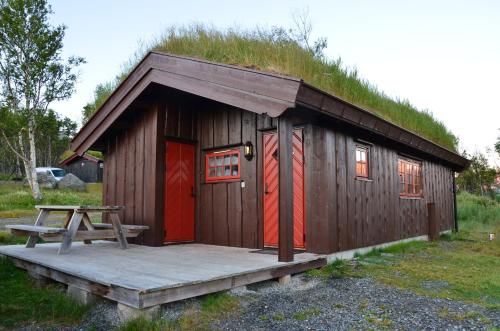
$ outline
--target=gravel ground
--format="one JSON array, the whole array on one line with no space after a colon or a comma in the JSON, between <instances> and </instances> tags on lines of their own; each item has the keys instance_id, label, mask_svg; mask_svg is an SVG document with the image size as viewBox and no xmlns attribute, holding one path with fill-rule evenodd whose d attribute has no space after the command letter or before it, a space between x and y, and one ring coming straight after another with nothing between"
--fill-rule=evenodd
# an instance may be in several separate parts
<instances>
[{"instance_id":1,"label":"gravel ground","mask_svg":"<svg viewBox=\"0 0 500 331\"><path fill-rule=\"evenodd\" d=\"M291 282L283 287L274 282L269 281L233 290L231 294L238 297L243 308L241 314L212 323L212 329L217 330L382 330L486 330L500 327L500 311L488 310L479 306L451 300L426 297L380 284L369 278L323 279L300 275L292 278ZM101 299L80 325L73 327L57 327L53 330L111 330L119 324L115 304ZM199 305L200 299L191 299L162 306L162 317L171 320L178 319L186 309ZM27 327L22 330L38 330L38 328Z\"/></svg>"},{"instance_id":2,"label":"gravel ground","mask_svg":"<svg viewBox=\"0 0 500 331\"><path fill-rule=\"evenodd\" d=\"M369 278L357 279L328 279L324 280L297 275L288 286L264 285L249 287L246 293L240 293L242 304L245 309L241 316L214 323L214 329L235 330L356 330L376 329L415 330L486 330L492 327L500 327L500 312L488 310L475 305L444 299L438 299L417 295L413 293L382 285Z\"/></svg>"}]
</instances>

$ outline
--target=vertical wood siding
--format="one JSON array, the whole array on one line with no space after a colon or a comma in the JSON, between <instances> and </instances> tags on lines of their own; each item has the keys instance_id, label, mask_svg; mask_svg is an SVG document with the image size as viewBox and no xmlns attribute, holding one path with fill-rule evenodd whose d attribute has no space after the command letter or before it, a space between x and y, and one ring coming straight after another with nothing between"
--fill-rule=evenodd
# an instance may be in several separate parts
<instances>
[{"instance_id":1,"label":"vertical wood siding","mask_svg":"<svg viewBox=\"0 0 500 331\"><path fill-rule=\"evenodd\" d=\"M123 205L127 208L119 213L123 223L130 224L148 225L150 229L142 236L136 239L135 243L151 245L160 245L163 232L162 218L163 212L163 199L162 185L157 185L157 181L163 182L163 173L164 145L158 142L162 142L163 131L161 126L163 114L158 105L154 105L147 109L135 111L127 121L129 123L134 123L125 130L118 130L108 135L104 170L103 201L104 205Z\"/></svg>"},{"instance_id":2,"label":"vertical wood siding","mask_svg":"<svg viewBox=\"0 0 500 331\"><path fill-rule=\"evenodd\" d=\"M399 156L397 151L377 145L370 146L370 181L355 179L355 150L356 142L352 136L330 129L317 126L307 126L305 142L306 160L308 176L306 181L309 207L307 217L307 244L311 251L319 253L327 253L374 245L386 242L428 234L427 202L435 202L437 215L441 231L451 229L453 225L452 173L450 169L438 164L426 161L422 161L423 177L423 199L400 198L399 193L398 160Z\"/></svg>"},{"instance_id":3,"label":"vertical wood siding","mask_svg":"<svg viewBox=\"0 0 500 331\"><path fill-rule=\"evenodd\" d=\"M106 139L105 163L103 178L103 200L106 205L122 204L127 207L121 214L124 223L149 225L151 229L135 242L150 245L163 245L164 143L166 139L178 139L195 144L196 149L195 182L196 203L195 218L196 241L209 244L254 248L263 248L263 225L262 130L276 129L277 119L202 99L173 96L167 93L155 99L155 105L145 109L131 110L125 122L127 128L109 132ZM306 237L307 251L318 253L328 253L373 245L428 233L427 202L434 202L441 230L452 229L453 222L452 171L436 163L424 161L422 166L424 197L420 199L399 198L398 156L397 151L375 144L370 149L370 181L355 180L355 139L348 133L300 121L304 130ZM204 153L208 150L228 148L227 145L237 145L241 152L241 180L231 182L205 183ZM254 145L254 158L250 161L244 159L242 145L248 140Z\"/></svg>"}]
</instances>

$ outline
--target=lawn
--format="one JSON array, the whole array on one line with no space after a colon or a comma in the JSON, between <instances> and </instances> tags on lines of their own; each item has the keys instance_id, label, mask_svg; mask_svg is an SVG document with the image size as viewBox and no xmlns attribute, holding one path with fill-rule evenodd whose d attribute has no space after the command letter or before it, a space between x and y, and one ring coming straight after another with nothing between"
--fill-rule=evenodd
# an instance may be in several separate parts
<instances>
[{"instance_id":1,"label":"lawn","mask_svg":"<svg viewBox=\"0 0 500 331\"><path fill-rule=\"evenodd\" d=\"M434 242L427 242L419 241L394 245L384 249L376 249L364 255L358 256L356 262L352 265L343 261L336 261L322 269L310 272L311 275L322 276L337 276L372 277L383 283L400 288L411 290L419 294L443 298L448 298L470 302L494 309L500 309L500 240L498 236L500 228L500 203L492 199L479 197L466 193L460 193L458 197L459 232L449 235L442 236L440 241ZM498 237L492 241L488 240L488 233L495 233Z\"/></svg>"},{"instance_id":2,"label":"lawn","mask_svg":"<svg viewBox=\"0 0 500 331\"><path fill-rule=\"evenodd\" d=\"M102 197L102 184L87 184L87 191L83 192L78 192L69 190L49 189L42 189L43 197L42 201L36 202L32 196L29 188L20 184L10 184L0 183L0 218L12 218L35 214L34 206L37 204L54 205L101 205Z\"/></svg>"},{"instance_id":3,"label":"lawn","mask_svg":"<svg viewBox=\"0 0 500 331\"><path fill-rule=\"evenodd\" d=\"M90 307L79 304L67 297L63 291L63 287L57 285L53 285L43 288L38 288L32 279L26 272L15 267L11 261L1 257L0 258L0 330L7 330L24 325L34 324L39 327L47 327L54 324L63 325L69 325L79 322L87 312Z\"/></svg>"}]
</instances>

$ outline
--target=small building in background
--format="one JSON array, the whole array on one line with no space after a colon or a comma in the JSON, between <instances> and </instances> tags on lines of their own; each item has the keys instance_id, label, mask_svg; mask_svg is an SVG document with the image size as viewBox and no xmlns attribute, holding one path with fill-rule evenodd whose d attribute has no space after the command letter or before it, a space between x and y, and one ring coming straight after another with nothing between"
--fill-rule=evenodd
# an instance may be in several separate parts
<instances>
[{"instance_id":1,"label":"small building in background","mask_svg":"<svg viewBox=\"0 0 500 331\"><path fill-rule=\"evenodd\" d=\"M87 183L93 183L102 182L103 174L103 160L94 156L88 154L84 154L81 156L74 154L60 162L60 167L64 169L68 173L72 173L83 181Z\"/></svg>"}]
</instances>

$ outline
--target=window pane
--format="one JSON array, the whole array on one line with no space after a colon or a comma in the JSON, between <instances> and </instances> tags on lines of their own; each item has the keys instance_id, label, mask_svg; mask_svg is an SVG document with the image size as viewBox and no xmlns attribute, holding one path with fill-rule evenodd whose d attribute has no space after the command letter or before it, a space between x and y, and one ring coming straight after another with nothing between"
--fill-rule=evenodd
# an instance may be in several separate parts
<instances>
[{"instance_id":1,"label":"window pane","mask_svg":"<svg viewBox=\"0 0 500 331\"><path fill-rule=\"evenodd\" d=\"M216 170L216 176L219 177L223 176L223 168L221 167L217 167Z\"/></svg>"},{"instance_id":2,"label":"window pane","mask_svg":"<svg viewBox=\"0 0 500 331\"><path fill-rule=\"evenodd\" d=\"M224 176L230 176L231 174L231 167L229 166L225 166L224 169Z\"/></svg>"},{"instance_id":3,"label":"window pane","mask_svg":"<svg viewBox=\"0 0 500 331\"><path fill-rule=\"evenodd\" d=\"M231 163L234 164L238 164L238 154L233 154L232 157Z\"/></svg>"},{"instance_id":4,"label":"window pane","mask_svg":"<svg viewBox=\"0 0 500 331\"><path fill-rule=\"evenodd\" d=\"M216 174L215 168L209 168L209 177L214 177Z\"/></svg>"},{"instance_id":5,"label":"window pane","mask_svg":"<svg viewBox=\"0 0 500 331\"><path fill-rule=\"evenodd\" d=\"M229 165L230 163L230 159L231 159L230 155L226 155L225 157L224 155L224 165Z\"/></svg>"},{"instance_id":6,"label":"window pane","mask_svg":"<svg viewBox=\"0 0 500 331\"><path fill-rule=\"evenodd\" d=\"M211 167L215 166L215 157L209 157L209 166Z\"/></svg>"},{"instance_id":7,"label":"window pane","mask_svg":"<svg viewBox=\"0 0 500 331\"><path fill-rule=\"evenodd\" d=\"M232 168L232 176L238 176L238 165L233 165Z\"/></svg>"},{"instance_id":8,"label":"window pane","mask_svg":"<svg viewBox=\"0 0 500 331\"><path fill-rule=\"evenodd\" d=\"M222 156L218 156L217 159L217 165L220 166L221 166L223 162L223 158Z\"/></svg>"}]
</instances>

